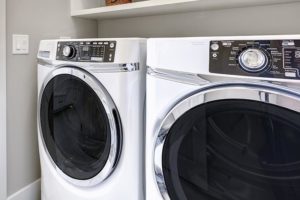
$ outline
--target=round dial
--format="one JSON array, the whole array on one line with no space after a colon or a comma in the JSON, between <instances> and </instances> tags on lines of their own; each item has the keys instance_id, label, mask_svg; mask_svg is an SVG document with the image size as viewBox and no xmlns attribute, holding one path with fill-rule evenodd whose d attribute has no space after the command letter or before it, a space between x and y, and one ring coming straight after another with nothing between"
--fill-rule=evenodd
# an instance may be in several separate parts
<instances>
[{"instance_id":1,"label":"round dial","mask_svg":"<svg viewBox=\"0 0 300 200\"><path fill-rule=\"evenodd\" d=\"M68 58L73 58L75 56L76 52L76 50L74 46L69 45L65 45L63 49L63 55Z\"/></svg>"},{"instance_id":2,"label":"round dial","mask_svg":"<svg viewBox=\"0 0 300 200\"><path fill-rule=\"evenodd\" d=\"M239 63L243 69L249 72L257 72L261 71L267 67L269 62L268 57L264 51L260 49L256 48L248 48L241 53L239 57Z\"/></svg>"}]
</instances>

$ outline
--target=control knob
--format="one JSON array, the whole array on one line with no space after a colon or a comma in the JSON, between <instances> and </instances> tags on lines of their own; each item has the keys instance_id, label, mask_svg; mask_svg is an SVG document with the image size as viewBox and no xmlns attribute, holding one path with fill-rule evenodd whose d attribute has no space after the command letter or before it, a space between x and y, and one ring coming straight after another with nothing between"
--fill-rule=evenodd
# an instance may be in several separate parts
<instances>
[{"instance_id":1,"label":"control knob","mask_svg":"<svg viewBox=\"0 0 300 200\"><path fill-rule=\"evenodd\" d=\"M266 52L264 50L257 48L249 48L245 50L239 55L239 56L238 60L240 65L245 71L252 72L259 72L263 70L267 67L268 67L269 61L269 59Z\"/></svg>"},{"instance_id":2,"label":"control knob","mask_svg":"<svg viewBox=\"0 0 300 200\"><path fill-rule=\"evenodd\" d=\"M74 46L70 45L65 45L63 48L63 56L70 59L74 57L76 54L76 50Z\"/></svg>"}]
</instances>

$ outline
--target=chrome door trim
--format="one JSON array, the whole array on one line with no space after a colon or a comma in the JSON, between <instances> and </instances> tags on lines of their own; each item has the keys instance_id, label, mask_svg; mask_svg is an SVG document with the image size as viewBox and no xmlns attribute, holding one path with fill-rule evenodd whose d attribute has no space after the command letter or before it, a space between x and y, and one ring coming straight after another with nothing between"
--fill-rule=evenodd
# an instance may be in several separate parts
<instances>
[{"instance_id":1,"label":"chrome door trim","mask_svg":"<svg viewBox=\"0 0 300 200\"><path fill-rule=\"evenodd\" d=\"M140 64L139 62L131 63L117 63L119 64L113 63L102 63L82 62L62 61L56 61L38 58L40 59L37 60L38 64L48 67L51 67L61 65L76 65L80 68L96 73L102 73L121 72L130 72L139 71L140 69Z\"/></svg>"},{"instance_id":2,"label":"chrome door trim","mask_svg":"<svg viewBox=\"0 0 300 200\"><path fill-rule=\"evenodd\" d=\"M172 107L157 125L154 130L157 139L154 145L154 154L153 161L155 178L159 189L164 200L171 200L167 190L166 183L165 183L162 165L162 157L163 149L168 133L175 122L185 113L191 109L199 105L210 102L219 100L234 99L251 100L276 105L288 109L300 112L300 94L287 88L281 86L268 84L256 83L214 83L201 88L186 96L174 104Z\"/></svg>"},{"instance_id":3,"label":"chrome door trim","mask_svg":"<svg viewBox=\"0 0 300 200\"><path fill-rule=\"evenodd\" d=\"M48 75L43 83L42 87L39 94L38 105L38 122L39 134L42 140L43 144L43 148L45 149L46 153L54 168L58 173L61 177L72 184L77 186L90 187L103 182L109 177L116 167L119 158L121 153L122 139L122 132L120 127L120 133L118 133L118 126L121 126L121 122L119 116L115 117L113 111L118 112L115 104L103 85L94 77L85 71L74 66L60 66L54 70ZM99 98L105 109L108 119L110 127L111 141L110 152L108 158L104 167L96 176L90 179L86 180L80 180L72 178L64 173L55 163L52 158L46 146L42 132L40 115L41 105L42 96L45 89L50 80L57 76L62 74L71 75L76 77L83 81L92 88Z\"/></svg>"},{"instance_id":4,"label":"chrome door trim","mask_svg":"<svg viewBox=\"0 0 300 200\"><path fill-rule=\"evenodd\" d=\"M183 83L193 85L204 85L209 83L210 82L202 78L197 74L183 72L179 72L177 71L164 69L156 68L152 68L148 66L147 69L147 74L155 77L167 80Z\"/></svg>"}]
</instances>

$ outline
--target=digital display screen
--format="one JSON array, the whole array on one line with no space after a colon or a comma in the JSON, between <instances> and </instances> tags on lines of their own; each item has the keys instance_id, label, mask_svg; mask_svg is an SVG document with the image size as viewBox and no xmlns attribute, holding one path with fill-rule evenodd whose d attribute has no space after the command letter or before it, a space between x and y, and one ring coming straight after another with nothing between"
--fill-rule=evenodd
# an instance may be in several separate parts
<instances>
[{"instance_id":1,"label":"digital display screen","mask_svg":"<svg viewBox=\"0 0 300 200\"><path fill-rule=\"evenodd\" d=\"M91 54L90 51L90 47L88 46L81 46L80 49L80 59L83 60L89 60L91 55L89 54Z\"/></svg>"},{"instance_id":2,"label":"digital display screen","mask_svg":"<svg viewBox=\"0 0 300 200\"><path fill-rule=\"evenodd\" d=\"M82 49L82 51L86 52L89 51L90 47L89 49L89 46L83 46Z\"/></svg>"}]
</instances>

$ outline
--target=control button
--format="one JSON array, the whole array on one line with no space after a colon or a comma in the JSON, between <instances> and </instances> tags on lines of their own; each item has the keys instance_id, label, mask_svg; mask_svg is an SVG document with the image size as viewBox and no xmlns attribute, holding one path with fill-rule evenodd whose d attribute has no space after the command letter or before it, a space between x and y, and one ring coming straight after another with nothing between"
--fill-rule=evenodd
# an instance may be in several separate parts
<instances>
[{"instance_id":1,"label":"control button","mask_svg":"<svg viewBox=\"0 0 300 200\"><path fill-rule=\"evenodd\" d=\"M101 57L91 57L91 61L102 62L103 60L103 58Z\"/></svg>"},{"instance_id":2,"label":"control button","mask_svg":"<svg viewBox=\"0 0 300 200\"><path fill-rule=\"evenodd\" d=\"M285 72L285 76L288 77L296 78L297 77L296 72Z\"/></svg>"},{"instance_id":3,"label":"control button","mask_svg":"<svg viewBox=\"0 0 300 200\"><path fill-rule=\"evenodd\" d=\"M229 47L233 44L230 42L224 42L221 44L225 47Z\"/></svg>"},{"instance_id":4,"label":"control button","mask_svg":"<svg viewBox=\"0 0 300 200\"><path fill-rule=\"evenodd\" d=\"M255 48L249 48L241 53L239 57L239 62L242 68L247 71L250 72L258 72L262 70L266 67L267 67L269 61L268 60L266 55L262 50Z\"/></svg>"},{"instance_id":5,"label":"control button","mask_svg":"<svg viewBox=\"0 0 300 200\"><path fill-rule=\"evenodd\" d=\"M213 57L216 58L217 56L217 54L215 53L213 53Z\"/></svg>"},{"instance_id":6,"label":"control button","mask_svg":"<svg viewBox=\"0 0 300 200\"><path fill-rule=\"evenodd\" d=\"M114 48L115 46L115 44L114 43L110 43L110 48Z\"/></svg>"},{"instance_id":7,"label":"control button","mask_svg":"<svg viewBox=\"0 0 300 200\"><path fill-rule=\"evenodd\" d=\"M76 50L74 46L70 45L65 45L63 48L63 56L65 56L67 58L73 58L76 54Z\"/></svg>"},{"instance_id":8,"label":"control button","mask_svg":"<svg viewBox=\"0 0 300 200\"><path fill-rule=\"evenodd\" d=\"M211 45L211 49L214 51L217 51L219 49L219 45L216 43L215 43Z\"/></svg>"},{"instance_id":9,"label":"control button","mask_svg":"<svg viewBox=\"0 0 300 200\"><path fill-rule=\"evenodd\" d=\"M283 41L282 44L284 46L295 46L295 42L293 41Z\"/></svg>"}]
</instances>

